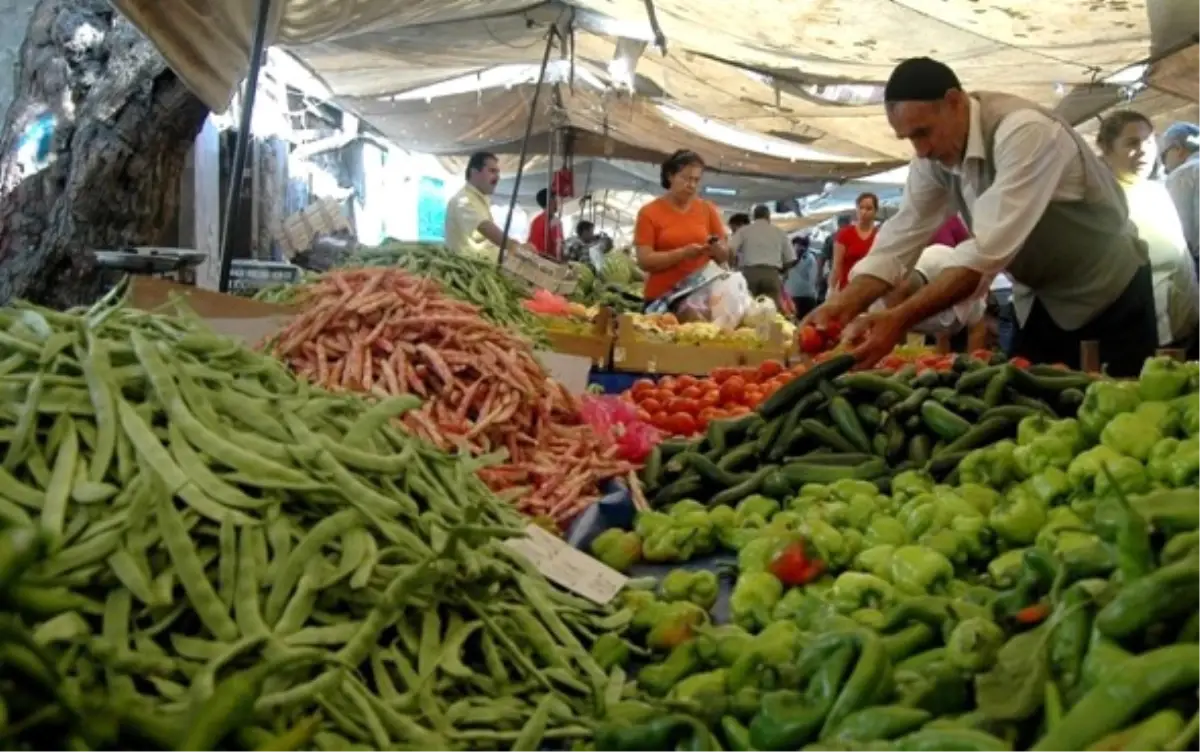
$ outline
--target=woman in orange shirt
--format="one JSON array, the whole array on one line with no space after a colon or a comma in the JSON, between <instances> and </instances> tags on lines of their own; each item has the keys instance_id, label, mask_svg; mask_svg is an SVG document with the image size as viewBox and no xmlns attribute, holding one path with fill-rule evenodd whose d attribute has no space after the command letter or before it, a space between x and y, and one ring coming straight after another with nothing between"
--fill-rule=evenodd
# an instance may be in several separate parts
<instances>
[{"instance_id":1,"label":"woman in orange shirt","mask_svg":"<svg viewBox=\"0 0 1200 752\"><path fill-rule=\"evenodd\" d=\"M661 166L661 183L667 193L642 207L637 215L634 237L638 264L647 274L643 296L647 304L666 295L679 283L706 265L709 259L723 264L728 258L727 234L719 212L713 204L698 197L698 192L705 165L700 156L693 151L681 150L671 155Z\"/></svg>"}]
</instances>

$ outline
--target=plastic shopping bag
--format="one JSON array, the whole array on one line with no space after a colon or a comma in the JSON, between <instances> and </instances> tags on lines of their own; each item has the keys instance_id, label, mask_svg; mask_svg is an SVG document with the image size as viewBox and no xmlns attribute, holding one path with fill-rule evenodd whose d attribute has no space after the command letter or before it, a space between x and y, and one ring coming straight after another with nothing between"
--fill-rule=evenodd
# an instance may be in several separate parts
<instances>
[{"instance_id":1,"label":"plastic shopping bag","mask_svg":"<svg viewBox=\"0 0 1200 752\"><path fill-rule=\"evenodd\" d=\"M740 326L753 301L746 280L740 272L734 272L710 284L708 304L712 322L726 331L732 331Z\"/></svg>"},{"instance_id":2,"label":"plastic shopping bag","mask_svg":"<svg viewBox=\"0 0 1200 752\"><path fill-rule=\"evenodd\" d=\"M636 407L612 395L588 395L581 399L580 412L583 419L598 435L608 437L617 447L618 458L640 464L661 440L661 434L654 427L638 419Z\"/></svg>"}]
</instances>

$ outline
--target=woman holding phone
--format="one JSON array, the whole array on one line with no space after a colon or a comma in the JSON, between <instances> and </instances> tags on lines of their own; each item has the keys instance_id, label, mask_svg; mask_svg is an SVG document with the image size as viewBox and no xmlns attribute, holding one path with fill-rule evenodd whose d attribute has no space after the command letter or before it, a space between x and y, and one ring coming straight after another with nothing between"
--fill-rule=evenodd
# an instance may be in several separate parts
<instances>
[{"instance_id":1,"label":"woman holding phone","mask_svg":"<svg viewBox=\"0 0 1200 752\"><path fill-rule=\"evenodd\" d=\"M701 157L693 151L681 150L671 155L661 166L661 183L666 193L641 208L636 219L634 237L638 265L647 274L643 296L647 304L666 296L680 283L711 261L724 264L728 259L727 234L720 213L714 205L699 197L699 188L705 165Z\"/></svg>"}]
</instances>

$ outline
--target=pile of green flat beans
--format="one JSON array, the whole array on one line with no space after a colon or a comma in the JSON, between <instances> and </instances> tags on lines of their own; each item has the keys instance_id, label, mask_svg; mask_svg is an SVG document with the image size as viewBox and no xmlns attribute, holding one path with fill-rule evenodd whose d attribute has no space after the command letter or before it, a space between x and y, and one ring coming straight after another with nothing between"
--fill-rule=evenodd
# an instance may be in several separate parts
<instances>
[{"instance_id":1,"label":"pile of green flat beans","mask_svg":"<svg viewBox=\"0 0 1200 752\"><path fill-rule=\"evenodd\" d=\"M350 258L347 265L399 267L419 276L429 277L438 280L450 296L478 306L485 318L499 325L522 334L536 346L546 345L544 326L522 304L530 292L522 282L504 274L495 264L453 252L439 244L392 241L378 247L359 249Z\"/></svg>"},{"instance_id":2,"label":"pile of green flat beans","mask_svg":"<svg viewBox=\"0 0 1200 752\"><path fill-rule=\"evenodd\" d=\"M419 403L407 395L375 402L320 391L296 380L276 361L212 333L197 321L143 313L107 303L90 310L63 313L22 306L0 309L0 747L15 749L159 748L200 749L537 749L586 742L605 707L633 691L619 668L607 674L588 652L597 638L624 630L631 614L597 606L552 587L506 540L522 534L524 521L477 480L474 470L489 459L449 456L398 431L391 420Z\"/></svg>"}]
</instances>

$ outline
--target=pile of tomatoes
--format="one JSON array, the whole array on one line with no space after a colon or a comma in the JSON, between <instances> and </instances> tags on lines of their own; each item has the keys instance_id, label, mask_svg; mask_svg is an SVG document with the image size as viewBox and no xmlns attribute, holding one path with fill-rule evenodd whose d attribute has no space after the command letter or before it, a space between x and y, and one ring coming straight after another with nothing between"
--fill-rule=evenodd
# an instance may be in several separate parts
<instances>
[{"instance_id":1,"label":"pile of tomatoes","mask_svg":"<svg viewBox=\"0 0 1200 752\"><path fill-rule=\"evenodd\" d=\"M640 379L620 397L637 406L639 418L668 434L687 437L703 432L711 421L741 415L752 411L765 399L789 381L808 369L802 365L789 368L772 359L756 367L714 369L707 377L700 378L690 375L666 376L656 381L646 378Z\"/></svg>"}]
</instances>

